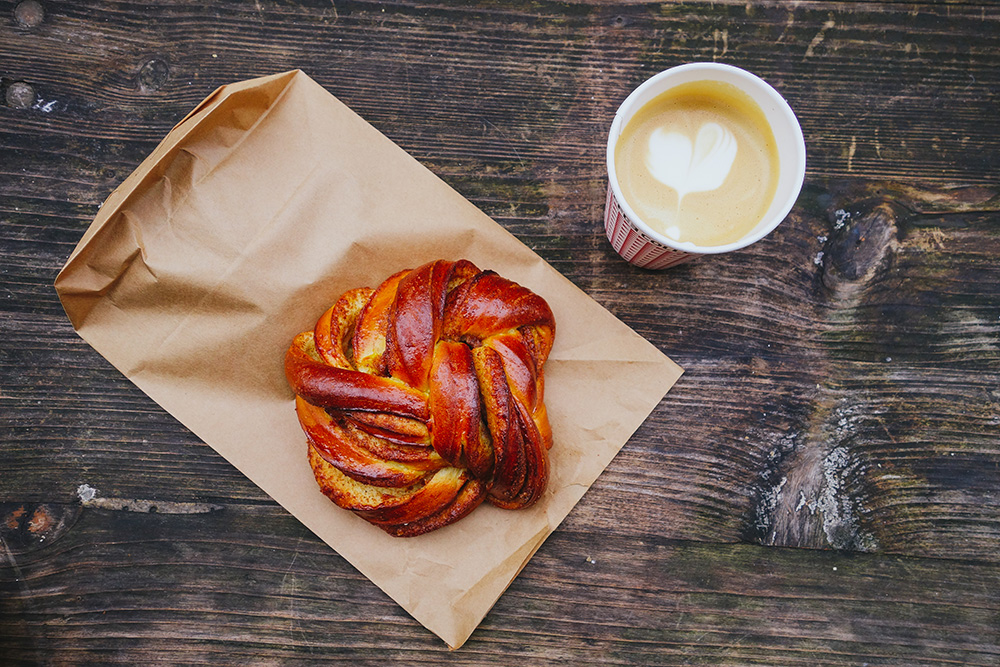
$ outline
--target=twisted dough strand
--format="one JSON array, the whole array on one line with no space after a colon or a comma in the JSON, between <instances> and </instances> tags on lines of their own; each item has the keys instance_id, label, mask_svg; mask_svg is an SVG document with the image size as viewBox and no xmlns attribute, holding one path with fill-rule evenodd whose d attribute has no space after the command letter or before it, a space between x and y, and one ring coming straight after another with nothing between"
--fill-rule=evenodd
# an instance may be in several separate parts
<instances>
[{"instance_id":1,"label":"twisted dough strand","mask_svg":"<svg viewBox=\"0 0 1000 667\"><path fill-rule=\"evenodd\" d=\"M393 535L413 537L461 519L485 500L504 509L526 508L538 500L546 488L551 431L545 409L543 367L554 341L555 323L547 302L529 290L465 260L454 262L440 260L391 276L375 289L361 288L348 291L320 318L314 329L297 335L285 356L286 377L296 394L296 410L309 444L309 458L321 490L339 506L349 509Z\"/></svg>"}]
</instances>

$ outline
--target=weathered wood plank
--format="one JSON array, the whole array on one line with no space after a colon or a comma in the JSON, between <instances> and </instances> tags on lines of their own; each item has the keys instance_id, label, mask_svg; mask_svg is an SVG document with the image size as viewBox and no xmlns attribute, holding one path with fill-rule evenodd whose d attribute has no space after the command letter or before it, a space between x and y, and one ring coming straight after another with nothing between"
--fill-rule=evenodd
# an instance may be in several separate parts
<instances>
[{"instance_id":1,"label":"weathered wood plank","mask_svg":"<svg viewBox=\"0 0 1000 667\"><path fill-rule=\"evenodd\" d=\"M775 82L798 110L806 132L812 173L934 182L991 182L988 166L996 167L998 121L992 111L998 74L992 57L1000 46L997 10L964 5L899 5L801 3L790 9L777 5L636 5L627 7L540 5L532 11L488 5L461 9L401 5L388 12L368 2L306 7L275 3L147 6L160 20L151 23L126 7L50 2L43 25L33 29L7 28L5 80L27 82L36 89L37 103L29 110L0 109L4 117L27 131L115 140L155 141L216 84L300 66L419 158L482 161L494 157L532 162L582 150L599 162L601 141L617 103L631 87L655 71L687 60L720 60L744 66ZM40 61L37 52L57 52L60 57ZM860 96L855 82L865 82Z\"/></svg>"},{"instance_id":2,"label":"weathered wood plank","mask_svg":"<svg viewBox=\"0 0 1000 667\"><path fill-rule=\"evenodd\" d=\"M618 265L568 264L564 271L610 309L681 362L689 372L640 435L602 481L624 492L619 504L636 495L652 504L629 528L684 539L756 540L766 544L875 550L947 557L996 559L1000 535L998 417L1000 311L990 290L1000 276L991 259L1000 249L988 231L994 217L991 189L956 190L950 211L946 192L909 189L904 193L830 190L813 187L788 225L756 248L654 275ZM50 286L62 257L80 232L76 225L60 228L46 219L23 215L21 225L5 226L8 268L5 285L14 303L0 323L6 345L0 403L10 407L12 435L6 458L9 469L26 472L6 484L7 500L66 498L81 482L115 490L116 495L141 497L144 485L156 479L162 500L204 497L220 486L208 469L256 498L261 494L142 396L70 331ZM602 506L580 520L615 532L615 508ZM29 471L54 468L60 472L40 482ZM535 236L540 253L556 237ZM666 531L657 525L661 514L674 517Z\"/></svg>"},{"instance_id":3,"label":"weathered wood plank","mask_svg":"<svg viewBox=\"0 0 1000 667\"><path fill-rule=\"evenodd\" d=\"M118 663L247 661L439 664L545 664L998 664L996 595L1000 532L1000 235L1000 117L1000 9L995 3L467 3L460 5L367 2L75 3L45 0L43 22L29 26L6 11L0 25L0 532L0 662ZM51 287L56 272L105 198L180 118L217 85L300 66L684 367L687 373L505 595L462 652L452 654L225 462L125 380L70 330ZM808 185L788 221L765 241L747 250L654 274L619 261L602 236L605 133L619 100L654 71L688 60L717 60L747 67L774 83L798 111L809 149Z\"/></svg>"},{"instance_id":4,"label":"weathered wood plank","mask_svg":"<svg viewBox=\"0 0 1000 667\"><path fill-rule=\"evenodd\" d=\"M174 664L327 660L361 664L495 664L499 654L505 663L640 664L868 664L989 665L1000 659L996 627L1000 606L993 592L1000 581L998 565L905 558L883 558L755 547L680 543L653 537L641 540L595 537L591 531L560 530L547 541L460 652L451 652L294 520L272 505L226 505L170 514L67 507L69 527L39 543L40 529L12 547L14 567L0 570L0 652L8 664L57 663L148 663L151 657ZM12 549L9 528L4 542Z\"/></svg>"},{"instance_id":5,"label":"weathered wood plank","mask_svg":"<svg viewBox=\"0 0 1000 667\"><path fill-rule=\"evenodd\" d=\"M845 249L816 264L822 247L834 247L854 232L838 199L830 199L832 223L813 219L807 225L830 236L822 243L806 228L784 231L757 250L765 259L706 260L669 276L643 276L654 288L678 276L688 289L681 309L674 296L664 302L655 290L604 290L589 286L595 297L682 361L689 372L598 485L610 485L620 497L581 515L578 521L616 532L619 507L642 497L644 509L632 510L631 534L658 533L677 539L756 540L768 544L874 550L947 557L996 559L1000 524L997 436L1000 359L995 345L1000 313L983 285L997 285L989 237L970 245L967 230L909 225L909 232L899 232L892 258L897 290L886 290L873 274L871 284L846 284L838 272L858 269ZM0 323L11 349L1 401L12 406L20 446L9 446L8 466L30 473L10 481L8 500L64 498L84 482L126 497L143 497L142 488L155 479L161 501L213 496L220 474L228 487L236 477L240 494L260 494L142 396L88 349L55 314L50 318L8 315ZM25 286L20 302L38 304L53 300L46 283ZM924 303L929 285L922 272L943 257L951 263L936 272L934 303ZM60 471L40 484L29 471L55 467ZM36 400L46 391L65 390L65 396ZM51 451L38 448L37 443L66 443ZM969 284L966 266L976 266L976 282ZM977 330L982 340L970 344L968 334ZM667 528L659 526L661 516L673 517ZM935 207L944 206L940 194L932 194ZM154 425L167 433L149 438ZM965 215L974 203L955 206ZM717 323L707 332L698 320ZM927 214L912 214L926 226Z\"/></svg>"}]
</instances>

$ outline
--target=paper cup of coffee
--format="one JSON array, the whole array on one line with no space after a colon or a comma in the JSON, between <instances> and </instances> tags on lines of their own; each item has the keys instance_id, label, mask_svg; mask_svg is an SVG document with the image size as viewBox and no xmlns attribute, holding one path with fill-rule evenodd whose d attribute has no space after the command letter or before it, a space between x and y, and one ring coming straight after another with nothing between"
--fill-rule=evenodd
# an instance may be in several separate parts
<instances>
[{"instance_id":1,"label":"paper cup of coffee","mask_svg":"<svg viewBox=\"0 0 1000 667\"><path fill-rule=\"evenodd\" d=\"M759 77L737 67L715 63L690 63L665 70L642 83L621 104L611 127L607 147L609 182L605 213L605 231L614 249L628 262L647 269L664 269L703 255L723 253L745 247L769 234L788 214L800 193L805 173L806 156L803 135L794 113L781 95Z\"/></svg>"}]
</instances>

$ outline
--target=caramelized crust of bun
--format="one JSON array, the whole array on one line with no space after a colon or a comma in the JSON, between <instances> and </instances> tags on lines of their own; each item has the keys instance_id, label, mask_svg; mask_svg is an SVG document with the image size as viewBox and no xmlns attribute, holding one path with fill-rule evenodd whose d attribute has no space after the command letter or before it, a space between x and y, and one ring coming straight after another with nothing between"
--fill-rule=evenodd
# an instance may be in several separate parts
<instances>
[{"instance_id":1,"label":"caramelized crust of bun","mask_svg":"<svg viewBox=\"0 0 1000 667\"><path fill-rule=\"evenodd\" d=\"M544 365L553 344L556 324L547 302L533 292L490 271L482 271L469 261L436 261L391 276L375 289L359 288L345 292L311 329L296 336L285 357L286 377L296 395L296 411L308 443L308 457L321 491L339 506L353 512L394 536L415 536L455 523L485 501L505 509L520 509L534 504L546 490L552 436L544 404Z\"/></svg>"}]
</instances>

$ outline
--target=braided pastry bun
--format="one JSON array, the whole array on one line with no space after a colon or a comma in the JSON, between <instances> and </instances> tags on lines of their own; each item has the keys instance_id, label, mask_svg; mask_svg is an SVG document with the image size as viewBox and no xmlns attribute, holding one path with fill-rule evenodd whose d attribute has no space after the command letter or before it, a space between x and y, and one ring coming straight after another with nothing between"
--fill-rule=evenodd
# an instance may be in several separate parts
<instances>
[{"instance_id":1,"label":"braided pastry bun","mask_svg":"<svg viewBox=\"0 0 1000 667\"><path fill-rule=\"evenodd\" d=\"M309 461L321 489L336 505L354 512L392 535L413 537L458 521L485 500L504 509L526 508L538 500L546 488L551 432L543 400L543 367L553 343L555 322L546 301L522 286L464 260L452 262L440 260L394 274L375 289L361 288L348 291L320 318L314 329L297 335L285 356L286 376L295 393L297 414L308 441Z\"/></svg>"}]
</instances>

